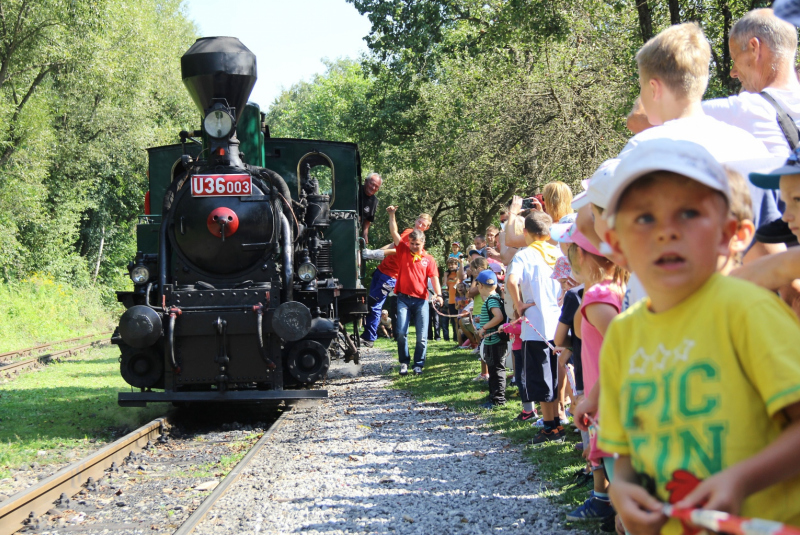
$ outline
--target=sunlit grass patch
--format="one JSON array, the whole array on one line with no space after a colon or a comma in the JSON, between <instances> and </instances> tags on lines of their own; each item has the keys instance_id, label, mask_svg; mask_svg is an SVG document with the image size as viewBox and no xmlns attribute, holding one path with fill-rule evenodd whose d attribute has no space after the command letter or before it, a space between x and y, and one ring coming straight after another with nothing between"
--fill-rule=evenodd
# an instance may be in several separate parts
<instances>
[{"instance_id":1,"label":"sunlit grass patch","mask_svg":"<svg viewBox=\"0 0 800 535\"><path fill-rule=\"evenodd\" d=\"M0 386L0 479L9 476L10 470L26 463L36 462L40 465L67 462L77 459L88 450L117 439L111 434L126 429L132 430L165 413L168 407L163 404L153 404L146 408L122 408L117 405L117 392L130 389L119 374L118 348L111 347L100 350L92 350L64 362L52 364L38 371L25 374Z\"/></svg>"}]
</instances>

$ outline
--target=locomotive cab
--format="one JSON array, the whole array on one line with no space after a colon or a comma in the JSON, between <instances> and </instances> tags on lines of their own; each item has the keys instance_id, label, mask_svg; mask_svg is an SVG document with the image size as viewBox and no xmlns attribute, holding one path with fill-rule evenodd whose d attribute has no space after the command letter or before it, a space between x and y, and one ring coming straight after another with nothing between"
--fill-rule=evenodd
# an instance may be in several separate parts
<instances>
[{"instance_id":1,"label":"locomotive cab","mask_svg":"<svg viewBox=\"0 0 800 535\"><path fill-rule=\"evenodd\" d=\"M137 230L138 253L129 267L135 290L117 294L127 308L111 341L121 349L121 375L137 391L119 393L120 405L144 405L149 402L234 401L282 400L326 396L326 392L311 387L326 375L332 357L358 359L357 336L348 336L343 325L352 323L355 335L358 318L366 314L366 291L359 282L357 196L360 180L360 158L355 144L320 141L270 138L258 105L245 104L256 79L256 57L234 37L200 38L181 58L183 81L202 115L202 129L181 133L181 144L149 149L150 212L141 217Z\"/></svg>"}]
</instances>

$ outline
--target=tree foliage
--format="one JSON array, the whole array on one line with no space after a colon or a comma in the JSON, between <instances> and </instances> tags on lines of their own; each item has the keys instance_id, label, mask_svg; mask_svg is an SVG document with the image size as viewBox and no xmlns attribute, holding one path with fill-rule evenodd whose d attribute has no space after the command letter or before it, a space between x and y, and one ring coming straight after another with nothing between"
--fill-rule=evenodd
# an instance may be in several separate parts
<instances>
[{"instance_id":1,"label":"tree foliage","mask_svg":"<svg viewBox=\"0 0 800 535\"><path fill-rule=\"evenodd\" d=\"M382 204L398 204L401 223L410 223L421 210L435 215L428 241L446 248L449 239L470 240L475 233L482 233L502 205L515 193L534 194L549 181L562 180L578 191L580 180L588 178L601 161L618 153L629 136L623 121L638 91L635 54L642 43L670 24L696 20L704 29L713 51L709 97L738 92L737 80L730 78L730 56L727 45L731 24L747 11L770 2L757 0L571 0L556 2L544 0L347 0L371 21L371 32L364 38L371 52L361 60L361 73L351 63L346 80L332 70L284 93L270 110L269 120L288 136L313 127L315 134L327 132L359 143L368 166L383 173ZM384 220L378 219L371 229L371 242L389 241ZM336 115L316 100L332 89ZM339 96L351 95L353 86L359 88L358 97L348 103Z\"/></svg>"},{"instance_id":2,"label":"tree foliage","mask_svg":"<svg viewBox=\"0 0 800 535\"><path fill-rule=\"evenodd\" d=\"M134 251L133 227L146 190L146 147L174 141L176 132L195 119L192 105L179 77L179 57L195 40L196 30L181 10L179 0L5 0L0 3L0 224L10 231L0 247L0 265L4 278L12 279L34 272L46 272L71 281L88 282L98 258L101 236L105 245L99 278L107 282L115 280Z\"/></svg>"}]
</instances>

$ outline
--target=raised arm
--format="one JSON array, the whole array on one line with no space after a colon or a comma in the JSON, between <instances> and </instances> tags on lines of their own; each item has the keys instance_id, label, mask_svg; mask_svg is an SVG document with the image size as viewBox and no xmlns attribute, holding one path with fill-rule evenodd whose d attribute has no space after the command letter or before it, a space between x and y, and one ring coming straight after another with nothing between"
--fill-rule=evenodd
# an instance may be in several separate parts
<instances>
[{"instance_id":1,"label":"raised arm","mask_svg":"<svg viewBox=\"0 0 800 535\"><path fill-rule=\"evenodd\" d=\"M396 219L396 214L397 206L388 206L387 211L389 218L389 230L395 246L399 245L401 238L399 233L397 224Z\"/></svg>"}]
</instances>

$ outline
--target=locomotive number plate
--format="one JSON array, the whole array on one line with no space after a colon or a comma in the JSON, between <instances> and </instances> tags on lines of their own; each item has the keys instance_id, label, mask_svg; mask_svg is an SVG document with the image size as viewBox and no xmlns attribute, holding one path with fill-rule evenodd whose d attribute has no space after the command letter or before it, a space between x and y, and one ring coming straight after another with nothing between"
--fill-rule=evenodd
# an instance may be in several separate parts
<instances>
[{"instance_id":1,"label":"locomotive number plate","mask_svg":"<svg viewBox=\"0 0 800 535\"><path fill-rule=\"evenodd\" d=\"M194 175L191 179L191 190L192 196L199 197L228 196L243 196L252 194L252 183L251 176L247 174L229 174L225 175Z\"/></svg>"}]
</instances>

